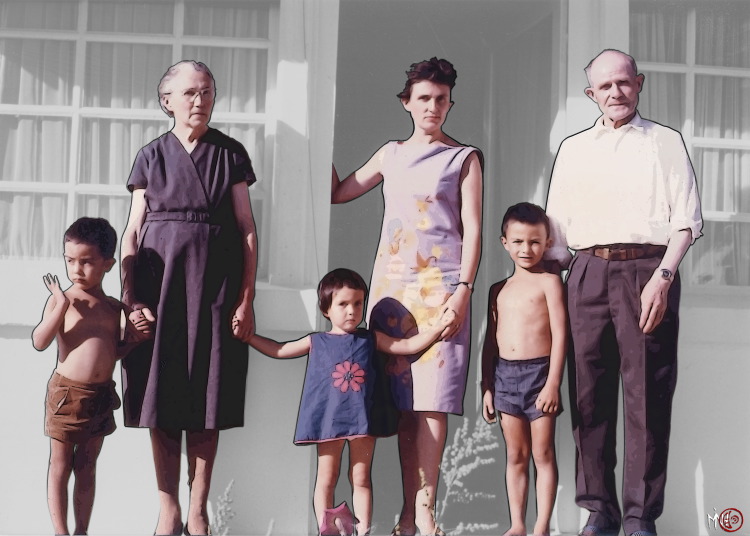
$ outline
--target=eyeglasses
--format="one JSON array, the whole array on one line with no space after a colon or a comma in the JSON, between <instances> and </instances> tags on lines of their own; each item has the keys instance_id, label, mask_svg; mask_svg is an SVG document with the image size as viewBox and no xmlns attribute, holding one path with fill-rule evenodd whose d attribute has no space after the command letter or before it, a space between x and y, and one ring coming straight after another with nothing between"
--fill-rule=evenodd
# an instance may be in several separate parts
<instances>
[{"instance_id":1,"label":"eyeglasses","mask_svg":"<svg viewBox=\"0 0 750 536\"><path fill-rule=\"evenodd\" d=\"M213 89L204 89L200 90L194 89L187 89L182 92L182 97L186 100L194 103L196 99L200 94L201 100L212 99L214 98L215 94Z\"/></svg>"},{"instance_id":2,"label":"eyeglasses","mask_svg":"<svg viewBox=\"0 0 750 536\"><path fill-rule=\"evenodd\" d=\"M215 96L215 91L212 89L205 89L199 90L190 88L192 89L187 89L182 92L181 95L184 100L194 103L197 98L200 94L201 100L213 100ZM167 96L172 94L172 92L166 92L162 95Z\"/></svg>"}]
</instances>

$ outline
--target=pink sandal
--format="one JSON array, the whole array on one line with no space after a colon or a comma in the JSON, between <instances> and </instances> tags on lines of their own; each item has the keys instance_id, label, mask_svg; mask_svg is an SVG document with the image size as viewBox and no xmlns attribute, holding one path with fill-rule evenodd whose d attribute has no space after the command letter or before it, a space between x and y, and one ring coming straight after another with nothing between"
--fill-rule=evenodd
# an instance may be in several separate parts
<instances>
[{"instance_id":1,"label":"pink sandal","mask_svg":"<svg viewBox=\"0 0 750 536\"><path fill-rule=\"evenodd\" d=\"M319 528L321 536L351 536L354 532L355 524L358 522L353 515L346 502L343 502L335 508L324 510L323 519Z\"/></svg>"}]
</instances>

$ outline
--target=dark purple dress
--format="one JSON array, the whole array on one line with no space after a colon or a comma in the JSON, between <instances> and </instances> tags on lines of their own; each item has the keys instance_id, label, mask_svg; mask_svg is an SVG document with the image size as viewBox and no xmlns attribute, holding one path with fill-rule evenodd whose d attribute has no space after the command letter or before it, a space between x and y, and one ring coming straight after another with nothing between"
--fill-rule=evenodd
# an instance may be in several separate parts
<instances>
[{"instance_id":1,"label":"dark purple dress","mask_svg":"<svg viewBox=\"0 0 750 536\"><path fill-rule=\"evenodd\" d=\"M234 184L256 182L248 153L238 141L210 128L189 155L173 133L166 133L141 149L136 158L127 185L131 191L145 188L146 216L140 235L134 273L134 299L158 312L154 343L142 344L122 361L125 426L189 430L224 429L243 425L245 392L248 358L246 345L231 336L230 316L238 298L243 270L242 238L239 233L232 205L231 190Z\"/></svg>"}]
</instances>

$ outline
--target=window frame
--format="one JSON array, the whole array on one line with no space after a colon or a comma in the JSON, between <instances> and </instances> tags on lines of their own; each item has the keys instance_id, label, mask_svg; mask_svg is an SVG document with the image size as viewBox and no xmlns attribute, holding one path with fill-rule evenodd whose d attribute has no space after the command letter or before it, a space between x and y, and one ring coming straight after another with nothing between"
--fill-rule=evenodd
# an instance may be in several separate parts
<instances>
[{"instance_id":1,"label":"window frame","mask_svg":"<svg viewBox=\"0 0 750 536\"><path fill-rule=\"evenodd\" d=\"M273 172L276 115L271 104L276 81L279 33L279 2L271 0L234 0L226 3L232 5L259 3L268 5L268 38L240 38L184 35L185 5L191 3L202 3L195 0L170 0L163 2L173 5L173 34L136 34L124 32L113 33L88 30L89 0L78 0L77 26L75 30L10 29L0 28L0 39L27 39L49 41L66 41L75 43L73 80L70 105L17 104L0 103L0 116L59 117L70 120L70 145L65 179L57 182L43 182L44 176L31 181L14 180L0 177L0 193L37 194L41 193L62 194L66 196L65 222L75 220L78 198L87 195L130 198L124 184L88 184L78 182L82 160L81 144L83 140L82 123L87 119L121 119L163 122L165 133L171 126L171 121L161 109L93 107L84 105L86 54L89 43L170 45L172 64L183 59L182 51L185 46L213 47L229 49L267 49L265 112L212 112L211 124L223 123L241 126L251 125L263 128L264 154L259 156L263 167L254 166L260 180L250 190L251 203L263 220L256 225L261 233L267 234L269 215L263 208L270 206L270 184ZM0 268L26 261L50 261L49 257L40 256L28 257L5 256L0 259ZM260 255L258 273L261 279L268 277L268 255ZM266 244L270 241L261 236L260 242ZM259 157L250 155L256 162ZM126 177L129 170L122 170ZM153 80L154 92L157 81Z\"/></svg>"},{"instance_id":2,"label":"window frame","mask_svg":"<svg viewBox=\"0 0 750 536\"><path fill-rule=\"evenodd\" d=\"M686 40L685 63L669 63L638 61L639 71L645 74L648 80L648 73L675 74L684 76L685 86L684 121L680 128L681 133L691 159L694 163L696 149L714 149L750 151L750 140L708 137L695 135L696 108L695 104L696 78L700 76L708 76L743 79L750 79L750 68L745 68L701 65L696 63L697 39L698 32L697 23L697 10L700 6L699 2L684 6L687 11L685 20ZM740 295L743 299L750 296L750 285L728 285L724 284L708 285L685 282L682 286L693 294L706 294L729 297ZM750 224L750 212L707 210L702 206L702 215L704 222L729 223L741 223ZM689 249L687 256L691 255Z\"/></svg>"}]
</instances>

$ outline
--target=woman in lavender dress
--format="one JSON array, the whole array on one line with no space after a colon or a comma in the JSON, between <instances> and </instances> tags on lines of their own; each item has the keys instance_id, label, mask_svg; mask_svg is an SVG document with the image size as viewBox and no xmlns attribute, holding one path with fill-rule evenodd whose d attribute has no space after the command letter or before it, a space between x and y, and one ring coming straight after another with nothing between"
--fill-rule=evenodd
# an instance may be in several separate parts
<instances>
[{"instance_id":1,"label":"woman in lavender dress","mask_svg":"<svg viewBox=\"0 0 750 536\"><path fill-rule=\"evenodd\" d=\"M334 168L332 184L332 203L343 203L360 196L382 182L385 210L380 240L374 264L368 308L369 328L384 331L393 337L405 337L437 321L445 310L451 309L457 313L449 334L422 354L390 357L386 371L398 412L398 437L402 474L404 503L393 535L414 535L417 527L422 535L442 534L433 517L439 469L446 438L448 413L462 414L469 357L470 298L480 257L482 201L482 155L476 148L464 146L445 134L442 128L452 104L451 90L455 84L456 73L449 61L433 59L411 65L404 90L398 96L413 122L413 132L407 140L388 142L375 153L366 164L340 182Z\"/></svg>"}]
</instances>

